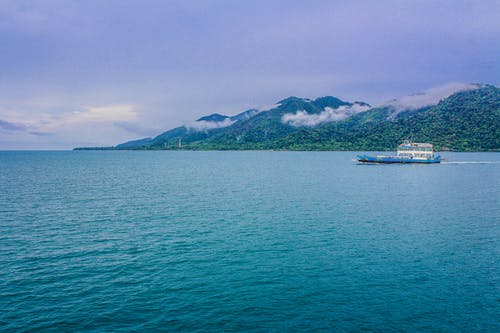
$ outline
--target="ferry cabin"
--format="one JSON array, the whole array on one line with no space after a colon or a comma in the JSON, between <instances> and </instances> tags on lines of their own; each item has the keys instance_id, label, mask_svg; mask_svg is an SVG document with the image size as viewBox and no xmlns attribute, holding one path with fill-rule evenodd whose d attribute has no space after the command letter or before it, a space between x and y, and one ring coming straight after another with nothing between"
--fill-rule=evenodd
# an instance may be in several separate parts
<instances>
[{"instance_id":1,"label":"ferry cabin","mask_svg":"<svg viewBox=\"0 0 500 333\"><path fill-rule=\"evenodd\" d=\"M434 153L432 144L424 143L410 143L406 142L399 145L397 151L397 155L398 157L418 159L425 160L430 160L434 159Z\"/></svg>"}]
</instances>

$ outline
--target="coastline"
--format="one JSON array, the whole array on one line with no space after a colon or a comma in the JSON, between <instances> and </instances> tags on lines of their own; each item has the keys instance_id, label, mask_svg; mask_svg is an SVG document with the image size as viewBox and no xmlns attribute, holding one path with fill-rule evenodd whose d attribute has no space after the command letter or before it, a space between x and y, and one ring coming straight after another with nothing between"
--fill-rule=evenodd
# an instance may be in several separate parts
<instances>
[{"instance_id":1,"label":"coastline","mask_svg":"<svg viewBox=\"0 0 500 333\"><path fill-rule=\"evenodd\" d=\"M239 149L230 148L226 149L220 149L216 148L212 149L183 148L167 149L124 149L112 147L76 147L70 150L73 151L236 151L258 151L297 152L382 152L395 151L395 148L373 149L253 149L251 148L247 149L243 148ZM496 149L484 150L477 150L473 149L469 150L437 149L434 150L441 153L446 152L452 152L457 153L461 152L465 153L482 152L500 152L500 148L494 148Z\"/></svg>"}]
</instances>

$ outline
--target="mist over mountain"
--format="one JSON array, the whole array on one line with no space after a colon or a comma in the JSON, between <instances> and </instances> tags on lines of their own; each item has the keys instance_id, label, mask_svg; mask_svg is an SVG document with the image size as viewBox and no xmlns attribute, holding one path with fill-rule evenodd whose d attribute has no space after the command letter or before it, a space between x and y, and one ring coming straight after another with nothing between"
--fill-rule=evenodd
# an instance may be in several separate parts
<instances>
[{"instance_id":1,"label":"mist over mountain","mask_svg":"<svg viewBox=\"0 0 500 333\"><path fill-rule=\"evenodd\" d=\"M481 84L450 84L412 95L391 100L379 106L372 106L367 103L358 101L348 102L332 96L327 96L314 99L291 97L284 99L269 107L260 110L251 109L233 116L215 113L202 117L191 123L167 131L155 137L131 141L120 144L111 149L181 149L204 150L278 149L295 150L385 150L392 149L404 139L433 143L437 149L452 150L500 150L500 91L496 86Z\"/></svg>"}]
</instances>

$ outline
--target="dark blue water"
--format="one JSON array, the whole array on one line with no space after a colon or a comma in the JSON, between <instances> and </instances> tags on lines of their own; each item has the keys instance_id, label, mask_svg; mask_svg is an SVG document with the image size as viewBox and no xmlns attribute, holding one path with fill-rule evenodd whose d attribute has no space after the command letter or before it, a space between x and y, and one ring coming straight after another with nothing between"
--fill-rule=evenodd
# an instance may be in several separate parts
<instances>
[{"instance_id":1,"label":"dark blue water","mask_svg":"<svg viewBox=\"0 0 500 333\"><path fill-rule=\"evenodd\" d=\"M0 152L0 331L24 332L105 331L285 331L308 330L348 331L500 331L500 153L444 153L449 162L438 165L356 165L351 160L356 153L318 152Z\"/></svg>"}]
</instances>

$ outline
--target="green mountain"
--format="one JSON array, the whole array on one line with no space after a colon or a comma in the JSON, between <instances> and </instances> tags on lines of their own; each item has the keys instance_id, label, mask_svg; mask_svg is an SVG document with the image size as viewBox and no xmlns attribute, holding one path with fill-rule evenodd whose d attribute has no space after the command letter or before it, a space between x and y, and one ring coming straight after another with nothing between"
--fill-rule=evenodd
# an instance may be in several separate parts
<instances>
[{"instance_id":1,"label":"green mountain","mask_svg":"<svg viewBox=\"0 0 500 333\"><path fill-rule=\"evenodd\" d=\"M335 123L329 123L310 130L304 129L272 144L283 149L342 150L392 150L395 145L406 139L410 139L415 142L426 142L433 143L437 150L472 151L500 151L500 89L493 86L482 86L481 88L457 93L443 100L433 107L425 107L400 113L391 121L391 113L395 111L390 107L375 108L342 121Z\"/></svg>"},{"instance_id":2,"label":"green mountain","mask_svg":"<svg viewBox=\"0 0 500 333\"><path fill-rule=\"evenodd\" d=\"M198 149L283 149L284 147L277 146L276 143L285 138L301 130L309 130L323 122L327 122L335 114L337 119L344 119L354 114L356 110L363 111L367 110L371 107L367 103L359 102L349 103L330 96L312 100L294 97L290 97L278 102L276 107L265 112L262 112L247 120L239 122L219 133L215 133L205 140L199 142L195 142L189 146ZM337 113L325 114L325 109L330 110L341 110Z\"/></svg>"},{"instance_id":3,"label":"green mountain","mask_svg":"<svg viewBox=\"0 0 500 333\"><path fill-rule=\"evenodd\" d=\"M223 129L237 122L247 120L259 112L255 109L250 109L234 116L228 116L215 113L198 119L192 124L175 128L167 131L153 138L148 138L130 141L117 145L114 149L172 149L179 148L179 146L203 140L219 132Z\"/></svg>"},{"instance_id":4,"label":"green mountain","mask_svg":"<svg viewBox=\"0 0 500 333\"><path fill-rule=\"evenodd\" d=\"M113 149L171 149L214 150L274 149L299 150L391 150L404 139L409 139L415 142L432 142L438 150L477 151L500 151L500 89L491 85L463 85L462 90L443 98L430 92L405 97L399 100L394 100L376 108L362 102L347 102L331 96L322 97L314 100L292 97L280 101L267 110L250 109L235 116L213 114L200 118L191 124L169 130L155 137L132 141L118 145Z\"/></svg>"},{"instance_id":5,"label":"green mountain","mask_svg":"<svg viewBox=\"0 0 500 333\"><path fill-rule=\"evenodd\" d=\"M282 121L283 116L303 112L310 114L321 114L326 108L335 109L342 107L342 113L339 117L347 117L352 107L357 107L364 111L370 108L368 104L360 102L349 103L330 96L313 100L295 97L285 99L272 106L269 110L261 111L254 109L248 110L234 116L215 114L199 118L194 123L169 130L151 139L144 139L126 142L115 147L117 149L177 149L181 147L185 149L259 149L254 145L260 145L264 142L269 142L286 136L300 129L300 127Z\"/></svg>"}]
</instances>

